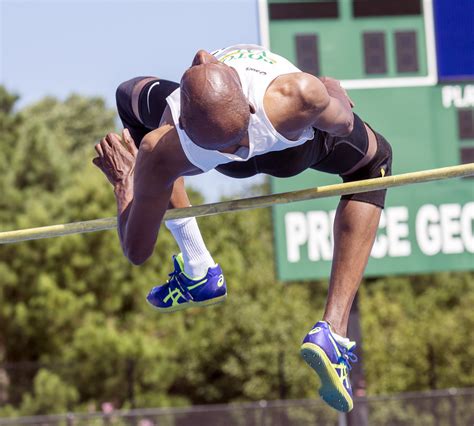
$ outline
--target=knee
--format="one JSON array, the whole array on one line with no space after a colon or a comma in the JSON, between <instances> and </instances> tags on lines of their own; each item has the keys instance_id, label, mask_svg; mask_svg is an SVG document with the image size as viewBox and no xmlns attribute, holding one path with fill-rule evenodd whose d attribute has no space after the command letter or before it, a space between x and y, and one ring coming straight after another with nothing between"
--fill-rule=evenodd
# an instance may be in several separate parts
<instances>
[{"instance_id":1,"label":"knee","mask_svg":"<svg viewBox=\"0 0 474 426\"><path fill-rule=\"evenodd\" d=\"M363 167L352 174L343 176L344 182L348 182L388 176L392 175L392 150L391 146L383 136L377 134L377 149L375 154L368 164ZM386 189L363 193L347 195L343 196L342 199L348 199L360 201L375 205L382 208L384 207L386 194Z\"/></svg>"},{"instance_id":2,"label":"knee","mask_svg":"<svg viewBox=\"0 0 474 426\"><path fill-rule=\"evenodd\" d=\"M392 171L392 150L391 146L383 136L377 134L377 149L372 159L364 166L360 169L349 175L344 175L343 177L344 181L352 181L375 178L387 176L390 176Z\"/></svg>"},{"instance_id":3,"label":"knee","mask_svg":"<svg viewBox=\"0 0 474 426\"><path fill-rule=\"evenodd\" d=\"M384 168L383 176L390 176L392 173L392 165L393 153L392 148L389 142L383 137L379 137L378 146L379 156L380 160L379 166L380 170Z\"/></svg>"},{"instance_id":4,"label":"knee","mask_svg":"<svg viewBox=\"0 0 474 426\"><path fill-rule=\"evenodd\" d=\"M126 110L130 109L133 89L137 83L139 81L143 79L143 77L137 77L132 79L131 79L121 83L116 90L115 96L118 110Z\"/></svg>"}]
</instances>

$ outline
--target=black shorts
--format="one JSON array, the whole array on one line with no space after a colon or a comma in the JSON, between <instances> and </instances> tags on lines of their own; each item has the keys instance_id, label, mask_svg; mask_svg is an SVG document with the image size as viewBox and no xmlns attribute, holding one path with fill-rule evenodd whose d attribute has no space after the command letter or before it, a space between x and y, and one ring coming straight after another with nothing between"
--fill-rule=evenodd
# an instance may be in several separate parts
<instances>
[{"instance_id":1,"label":"black shorts","mask_svg":"<svg viewBox=\"0 0 474 426\"><path fill-rule=\"evenodd\" d=\"M253 157L246 162L231 162L215 167L218 172L234 178L246 178L262 173L277 177L284 178L294 176L307 169L311 169L340 175L345 182L391 175L391 150L390 146L383 136L374 131L377 139L377 150L373 159L365 166L350 175L345 174L364 157L368 149L368 137L364 122L354 113L354 129L348 137L336 137L315 128L314 138L298 146ZM118 112L124 126L129 129L137 146L146 133L158 127L163 113L166 107L166 99L179 85L177 83L161 79L153 79L145 85L139 95L139 110L140 120L135 117L131 104L131 96L134 85L144 77L138 77L121 84L118 88L116 94ZM344 195L343 199L356 200L376 205L383 208L386 190L380 190L360 194Z\"/></svg>"},{"instance_id":2,"label":"black shorts","mask_svg":"<svg viewBox=\"0 0 474 426\"><path fill-rule=\"evenodd\" d=\"M179 87L178 83L162 79L142 76L143 77L137 77L120 84L116 91L116 100L118 113L124 127L128 129L137 146L139 146L143 137L152 130L158 128L164 111L167 105L166 98ZM138 104L139 120L135 115L132 108L131 100L133 88L137 83L146 78L154 78L144 86L139 95Z\"/></svg>"}]
</instances>

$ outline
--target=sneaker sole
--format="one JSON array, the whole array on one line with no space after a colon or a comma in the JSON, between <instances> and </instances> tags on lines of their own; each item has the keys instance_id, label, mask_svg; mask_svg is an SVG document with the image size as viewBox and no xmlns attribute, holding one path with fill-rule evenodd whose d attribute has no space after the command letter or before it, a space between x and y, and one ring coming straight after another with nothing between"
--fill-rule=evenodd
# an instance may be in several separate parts
<instances>
[{"instance_id":1,"label":"sneaker sole","mask_svg":"<svg viewBox=\"0 0 474 426\"><path fill-rule=\"evenodd\" d=\"M204 307L222 303L227 299L227 293L222 296L215 298L209 299L201 302L197 302L191 301L167 308L161 308L154 305L148 302L153 308L161 312L165 313L169 313L191 308L196 307Z\"/></svg>"},{"instance_id":2,"label":"sneaker sole","mask_svg":"<svg viewBox=\"0 0 474 426\"><path fill-rule=\"evenodd\" d=\"M323 349L316 345L308 342L303 344L300 351L301 355L304 360L318 375L321 381L321 385L319 392L322 399L329 405L338 411L347 412L351 411L353 407L353 403L352 399L347 391L344 387L335 369Z\"/></svg>"}]
</instances>

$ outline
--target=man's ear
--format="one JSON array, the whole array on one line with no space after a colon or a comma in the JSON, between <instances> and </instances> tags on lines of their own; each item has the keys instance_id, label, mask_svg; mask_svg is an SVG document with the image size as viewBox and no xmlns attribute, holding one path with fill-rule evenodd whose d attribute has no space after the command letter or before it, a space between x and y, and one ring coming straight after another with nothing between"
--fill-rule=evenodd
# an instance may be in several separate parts
<instances>
[{"instance_id":1,"label":"man's ear","mask_svg":"<svg viewBox=\"0 0 474 426\"><path fill-rule=\"evenodd\" d=\"M252 105L254 104L249 103L249 109L251 114L255 114L256 112L256 110L254 106Z\"/></svg>"}]
</instances>

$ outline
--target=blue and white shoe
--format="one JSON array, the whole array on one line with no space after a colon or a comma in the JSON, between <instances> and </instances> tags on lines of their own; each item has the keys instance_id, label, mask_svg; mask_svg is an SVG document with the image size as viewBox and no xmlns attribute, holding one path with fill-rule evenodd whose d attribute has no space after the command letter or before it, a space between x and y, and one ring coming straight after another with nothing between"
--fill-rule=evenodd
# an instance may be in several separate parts
<instances>
[{"instance_id":1,"label":"blue and white shoe","mask_svg":"<svg viewBox=\"0 0 474 426\"><path fill-rule=\"evenodd\" d=\"M196 306L206 306L223 302L227 296L226 283L221 267L218 265L209 268L206 275L198 279L192 279L185 274L182 253L173 257L174 271L168 275L170 276L166 284L152 288L147 297L147 301L157 309L163 312L172 312Z\"/></svg>"},{"instance_id":2,"label":"blue and white shoe","mask_svg":"<svg viewBox=\"0 0 474 426\"><path fill-rule=\"evenodd\" d=\"M319 321L306 336L303 341L300 352L303 358L309 366L315 370L321 381L321 385L319 393L323 400L333 408L343 412L348 412L352 410L353 406L353 399L352 390L348 374L351 369L350 362L357 362L357 357L353 352L356 346L356 342L349 342L346 346L341 344L336 341L327 322Z\"/></svg>"}]
</instances>

